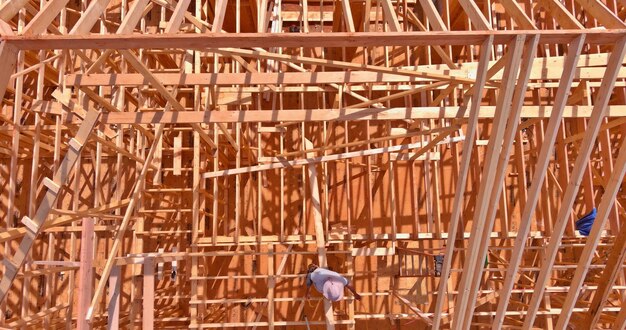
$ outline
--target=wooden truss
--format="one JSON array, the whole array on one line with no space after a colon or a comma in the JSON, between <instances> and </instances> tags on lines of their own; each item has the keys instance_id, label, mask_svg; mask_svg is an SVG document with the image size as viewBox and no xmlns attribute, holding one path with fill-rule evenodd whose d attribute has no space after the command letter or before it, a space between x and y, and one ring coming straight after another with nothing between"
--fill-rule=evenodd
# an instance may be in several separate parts
<instances>
[{"instance_id":1,"label":"wooden truss","mask_svg":"<svg viewBox=\"0 0 626 330\"><path fill-rule=\"evenodd\" d=\"M468 329L473 328L622 329L626 328L626 227L623 223L626 199L626 2L619 0L326 0L0 0L0 272L0 328L15 328L345 328ZM349 294L334 304L318 295L304 299L306 270L311 262L346 275L364 299L357 301ZM575 221L596 207L598 212L588 236L577 231Z\"/></svg>"}]
</instances>

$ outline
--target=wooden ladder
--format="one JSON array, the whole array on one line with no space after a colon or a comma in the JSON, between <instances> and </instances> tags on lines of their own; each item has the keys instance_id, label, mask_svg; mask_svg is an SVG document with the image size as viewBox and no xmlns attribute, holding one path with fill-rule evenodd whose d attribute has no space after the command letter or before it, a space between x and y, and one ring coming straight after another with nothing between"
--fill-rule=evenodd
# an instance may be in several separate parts
<instances>
[{"instance_id":1,"label":"wooden ladder","mask_svg":"<svg viewBox=\"0 0 626 330\"><path fill-rule=\"evenodd\" d=\"M72 170L86 142L98 121L101 112L92 109L86 115L83 120L75 137L70 140L68 151L58 169L52 179L46 177L42 182L47 189L46 193L37 210L33 219L24 216L21 221L24 225L26 229L26 233L22 239L18 249L13 257L5 256L3 260L4 266L4 271L0 284L0 302L4 300L19 270L22 266L37 236L41 232L44 223L55 204L61 190L63 186L67 184L71 170Z\"/></svg>"}]
</instances>

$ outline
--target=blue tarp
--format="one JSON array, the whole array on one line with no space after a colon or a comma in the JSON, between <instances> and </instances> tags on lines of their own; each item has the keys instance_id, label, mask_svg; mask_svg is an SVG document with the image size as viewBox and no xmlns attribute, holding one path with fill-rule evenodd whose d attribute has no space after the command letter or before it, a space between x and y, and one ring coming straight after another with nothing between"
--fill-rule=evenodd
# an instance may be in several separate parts
<instances>
[{"instance_id":1,"label":"blue tarp","mask_svg":"<svg viewBox=\"0 0 626 330\"><path fill-rule=\"evenodd\" d=\"M590 232L597 215L597 211L595 207L594 207L591 212L590 212L578 220L576 221L575 226L576 224L576 228L580 233L581 235L588 236Z\"/></svg>"}]
</instances>

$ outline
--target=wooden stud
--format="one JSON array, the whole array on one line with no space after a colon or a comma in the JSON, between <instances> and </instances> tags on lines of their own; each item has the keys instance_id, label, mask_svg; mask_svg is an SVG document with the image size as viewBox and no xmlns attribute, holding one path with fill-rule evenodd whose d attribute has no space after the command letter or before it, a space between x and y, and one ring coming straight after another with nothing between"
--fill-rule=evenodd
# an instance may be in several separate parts
<instances>
[{"instance_id":1,"label":"wooden stud","mask_svg":"<svg viewBox=\"0 0 626 330\"><path fill-rule=\"evenodd\" d=\"M154 309L155 305L155 266L153 258L147 258L143 265L143 306L142 329L146 329L150 330L154 329L154 317L155 313Z\"/></svg>"},{"instance_id":2,"label":"wooden stud","mask_svg":"<svg viewBox=\"0 0 626 330\"><path fill-rule=\"evenodd\" d=\"M18 53L16 48L10 45L5 42L0 42L0 60L2 63L6 63L6 65L0 73L0 104L4 104L3 98L10 80L12 74L16 67L17 63L17 57Z\"/></svg>"},{"instance_id":3,"label":"wooden stud","mask_svg":"<svg viewBox=\"0 0 626 330\"><path fill-rule=\"evenodd\" d=\"M119 329L120 316L121 280L121 268L118 266L114 266L111 271L109 279L109 284L108 307L107 330L115 330Z\"/></svg>"},{"instance_id":4,"label":"wooden stud","mask_svg":"<svg viewBox=\"0 0 626 330\"><path fill-rule=\"evenodd\" d=\"M85 329L91 329L90 324L82 316L86 315L93 290L93 270L94 248L95 235L94 234L94 218L83 218L81 240L79 282L78 299L78 313L77 328L82 330Z\"/></svg>"},{"instance_id":5,"label":"wooden stud","mask_svg":"<svg viewBox=\"0 0 626 330\"><path fill-rule=\"evenodd\" d=\"M149 168L148 164L151 163L156 149L157 141L162 138L163 130L164 126L160 125L157 129L155 136L156 139L146 157L145 164L146 164L142 169L137 179L127 207L126 212L117 232L114 242L109 252L109 256L102 272L101 277L95 292L88 311L86 317L88 321L92 320L95 307L103 293L107 281L114 263L115 256L120 248L121 241L123 237L140 194L143 188L143 183Z\"/></svg>"}]
</instances>

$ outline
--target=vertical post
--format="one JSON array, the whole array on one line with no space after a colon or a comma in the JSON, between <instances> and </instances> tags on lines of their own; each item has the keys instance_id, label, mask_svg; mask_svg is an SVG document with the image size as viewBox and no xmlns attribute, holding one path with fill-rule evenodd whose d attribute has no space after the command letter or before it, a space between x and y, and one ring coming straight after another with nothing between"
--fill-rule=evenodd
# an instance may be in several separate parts
<instances>
[{"instance_id":1,"label":"vertical post","mask_svg":"<svg viewBox=\"0 0 626 330\"><path fill-rule=\"evenodd\" d=\"M107 330L115 330L119 329L119 318L120 296L120 284L121 270L120 266L114 266L111 271L109 279L109 285L108 308L108 317Z\"/></svg>"},{"instance_id":2,"label":"vertical post","mask_svg":"<svg viewBox=\"0 0 626 330\"><path fill-rule=\"evenodd\" d=\"M0 70L0 104L1 104L12 74L17 64L17 49L6 42L0 42L0 62L7 66Z\"/></svg>"},{"instance_id":3,"label":"vertical post","mask_svg":"<svg viewBox=\"0 0 626 330\"><path fill-rule=\"evenodd\" d=\"M326 249L323 223L320 200L319 187L317 180L317 171L314 163L307 166L308 169L310 190L311 192L311 201L313 212L317 251L318 253L318 262L320 267L327 267ZM332 330L334 329L334 315L332 305L330 301L324 299L324 310L325 312L327 329ZM313 149L313 143L304 137L305 149ZM314 153L307 153L307 157L312 157ZM302 131L304 135L304 130L302 130Z\"/></svg>"},{"instance_id":4,"label":"vertical post","mask_svg":"<svg viewBox=\"0 0 626 330\"><path fill-rule=\"evenodd\" d=\"M90 302L93 289L92 283L93 281L93 274L94 222L94 218L84 218L82 221L81 248L80 253L80 257L78 301L78 314L77 329L81 330L90 329L90 325L85 318Z\"/></svg>"},{"instance_id":5,"label":"vertical post","mask_svg":"<svg viewBox=\"0 0 626 330\"><path fill-rule=\"evenodd\" d=\"M270 243L268 246L268 259L267 263L268 269L268 316L269 330L274 330L274 314L275 310L274 297L274 289L276 280L274 275L275 263L274 246Z\"/></svg>"},{"instance_id":6,"label":"vertical post","mask_svg":"<svg viewBox=\"0 0 626 330\"><path fill-rule=\"evenodd\" d=\"M146 258L144 262L143 287L143 316L142 329L149 330L153 329L154 323L154 286L155 282L154 278L155 272L154 258Z\"/></svg>"}]
</instances>

